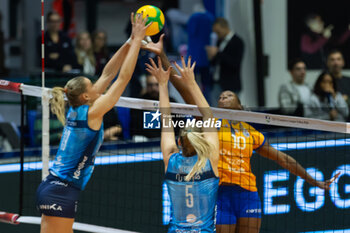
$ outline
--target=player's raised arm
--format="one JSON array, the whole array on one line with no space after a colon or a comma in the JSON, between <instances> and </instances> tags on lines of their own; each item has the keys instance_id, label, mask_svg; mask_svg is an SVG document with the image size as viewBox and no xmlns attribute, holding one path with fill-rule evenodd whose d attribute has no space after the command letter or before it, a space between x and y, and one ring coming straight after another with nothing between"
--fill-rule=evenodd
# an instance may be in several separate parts
<instances>
[{"instance_id":1,"label":"player's raised arm","mask_svg":"<svg viewBox=\"0 0 350 233\"><path fill-rule=\"evenodd\" d=\"M170 66L171 68L171 64L164 50L163 45L164 34L163 33L160 37L159 41L156 43L153 42L150 37L146 37L143 41L143 43L142 48L148 51L152 52L156 54L160 57L162 64L163 68L167 71ZM170 77L169 79L185 101L186 103L191 104L195 104L195 103L190 92L190 90L182 81L175 77L179 74L177 72L175 69L171 69Z\"/></svg>"},{"instance_id":2,"label":"player's raised arm","mask_svg":"<svg viewBox=\"0 0 350 233\"><path fill-rule=\"evenodd\" d=\"M109 89L106 94L97 99L91 108L89 116L101 118L107 112L115 105L124 91L126 87L132 76L137 60L139 51L141 46L141 42L145 35L145 31L150 24L146 27L145 25L147 18L143 19L138 13L135 18L132 12L131 16L132 26L132 41L127 55L121 67L120 73L116 81L112 85Z\"/></svg>"},{"instance_id":3,"label":"player's raised arm","mask_svg":"<svg viewBox=\"0 0 350 233\"><path fill-rule=\"evenodd\" d=\"M214 120L213 114L211 109L208 103L202 93L198 85L195 80L194 70L195 66L195 61L191 66L191 58L190 56L186 65L183 57L181 58L182 66L181 68L176 62L175 64L176 68L180 71L181 76L177 75L174 77L181 81L191 92L190 93L194 102L198 107L203 117L203 121ZM217 162L219 157L219 141L217 132L215 128L211 128L203 127L202 129L204 136L213 146L212 157L216 160L213 162Z\"/></svg>"},{"instance_id":4,"label":"player's raised arm","mask_svg":"<svg viewBox=\"0 0 350 233\"><path fill-rule=\"evenodd\" d=\"M339 173L334 176L334 177L329 180L325 181L318 181L308 174L304 168L293 158L287 154L283 152L277 150L266 142L265 143L262 147L257 150L256 151L256 152L265 157L274 161L282 167L289 171L293 174L302 178L307 182L312 185L324 189L329 190L330 188L330 184L341 174Z\"/></svg>"},{"instance_id":5,"label":"player's raised arm","mask_svg":"<svg viewBox=\"0 0 350 233\"><path fill-rule=\"evenodd\" d=\"M111 81L115 78L119 70L123 63L131 45L131 41L129 42L125 42L112 57L108 62L103 70L102 74L93 86L98 93L103 94L109 85Z\"/></svg>"},{"instance_id":6,"label":"player's raised arm","mask_svg":"<svg viewBox=\"0 0 350 233\"><path fill-rule=\"evenodd\" d=\"M170 67L165 71L162 66L160 58L158 56L158 67L152 59L150 59L150 64L146 64L147 68L145 69L156 78L158 82L159 88L159 105L161 112L162 127L161 136L161 148L165 165L165 168L167 168L168 161L172 153L178 152L178 150L175 139L175 135L173 127L171 123L172 118L171 117L170 105L169 98L168 88L168 84L170 73L172 68ZM162 125L164 121L165 125Z\"/></svg>"}]
</instances>

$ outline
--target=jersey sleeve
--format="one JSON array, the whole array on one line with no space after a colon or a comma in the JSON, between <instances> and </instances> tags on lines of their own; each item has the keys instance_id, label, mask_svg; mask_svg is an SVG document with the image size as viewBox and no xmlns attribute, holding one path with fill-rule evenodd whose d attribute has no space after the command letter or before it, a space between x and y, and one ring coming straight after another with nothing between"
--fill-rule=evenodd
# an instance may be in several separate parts
<instances>
[{"instance_id":1,"label":"jersey sleeve","mask_svg":"<svg viewBox=\"0 0 350 233\"><path fill-rule=\"evenodd\" d=\"M250 125L245 123L244 126L245 128L249 130L249 132L251 135L253 139L253 149L256 150L263 146L265 143L265 137L261 132L257 131L254 127Z\"/></svg>"}]
</instances>

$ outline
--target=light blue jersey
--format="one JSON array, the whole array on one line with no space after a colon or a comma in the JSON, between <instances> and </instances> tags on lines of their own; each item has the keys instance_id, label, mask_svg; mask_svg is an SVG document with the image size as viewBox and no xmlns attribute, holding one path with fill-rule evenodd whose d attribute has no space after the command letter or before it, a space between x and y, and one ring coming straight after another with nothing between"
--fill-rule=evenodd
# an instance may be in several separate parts
<instances>
[{"instance_id":1,"label":"light blue jersey","mask_svg":"<svg viewBox=\"0 0 350 233\"><path fill-rule=\"evenodd\" d=\"M167 170L165 176L165 181L168 187L171 204L171 218L170 222L169 233L200 233L215 232L215 225L214 221L215 217L215 209L219 180L219 178L215 176L209 160L200 174L194 176L190 182L185 182L185 177L191 170L198 159L197 155L190 157L185 157L180 153L175 153L170 157Z\"/></svg>"},{"instance_id":2,"label":"light blue jersey","mask_svg":"<svg viewBox=\"0 0 350 233\"><path fill-rule=\"evenodd\" d=\"M103 141L103 126L102 124L100 130L92 130L88 125L88 115L89 105L83 105L75 108L71 107L68 111L66 125L64 128L62 137L60 143L53 165L50 169L50 173L65 181L69 182L76 187L82 190L84 189L92 174L94 167L95 156L99 149L99 148Z\"/></svg>"}]
</instances>

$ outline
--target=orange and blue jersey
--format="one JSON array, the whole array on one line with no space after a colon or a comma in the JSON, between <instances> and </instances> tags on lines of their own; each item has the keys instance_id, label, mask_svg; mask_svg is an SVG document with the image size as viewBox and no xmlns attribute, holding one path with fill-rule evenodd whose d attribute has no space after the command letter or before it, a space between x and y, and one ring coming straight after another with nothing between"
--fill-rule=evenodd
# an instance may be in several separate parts
<instances>
[{"instance_id":1,"label":"orange and blue jersey","mask_svg":"<svg viewBox=\"0 0 350 233\"><path fill-rule=\"evenodd\" d=\"M219 133L220 153L220 157L218 166L220 179L220 184L237 185L247 190L255 192L257 191L255 175L252 173L250 160L254 150L259 148L265 144L265 137L250 125L243 122L236 122L223 119L222 122L221 127L218 132Z\"/></svg>"}]
</instances>

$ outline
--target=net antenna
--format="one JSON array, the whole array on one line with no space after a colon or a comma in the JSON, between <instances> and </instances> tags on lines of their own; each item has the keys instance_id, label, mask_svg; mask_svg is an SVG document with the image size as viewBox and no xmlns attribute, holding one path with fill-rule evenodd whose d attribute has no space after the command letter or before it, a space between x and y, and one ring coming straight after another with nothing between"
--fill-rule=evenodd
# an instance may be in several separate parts
<instances>
[{"instance_id":1,"label":"net antenna","mask_svg":"<svg viewBox=\"0 0 350 233\"><path fill-rule=\"evenodd\" d=\"M44 34L44 0L41 0L41 32L42 36L41 41L41 54L42 72L41 76L42 76L42 127L42 179L43 179L48 175L49 163L49 157L50 153L49 144L50 137L49 128L49 116L50 118L49 111L49 105L50 95L49 91L45 88L45 57Z\"/></svg>"}]
</instances>

